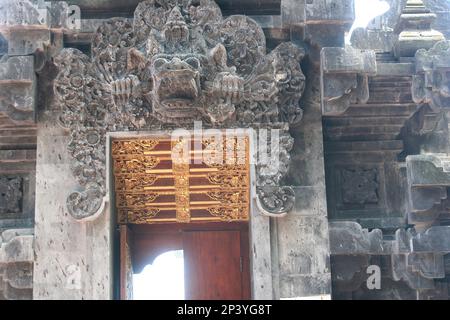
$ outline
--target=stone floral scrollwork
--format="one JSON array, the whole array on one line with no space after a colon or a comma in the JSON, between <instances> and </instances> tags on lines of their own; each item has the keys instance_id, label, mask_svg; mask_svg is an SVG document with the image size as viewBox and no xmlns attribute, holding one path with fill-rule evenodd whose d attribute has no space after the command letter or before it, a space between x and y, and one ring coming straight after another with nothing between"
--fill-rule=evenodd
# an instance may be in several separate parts
<instances>
[{"instance_id":1,"label":"stone floral scrollwork","mask_svg":"<svg viewBox=\"0 0 450 320\"><path fill-rule=\"evenodd\" d=\"M102 191L98 186L94 184L95 185L89 185L85 190L80 192L76 191L71 193L67 199L67 206L68 210L72 217L79 220L93 216L101 208L103 201L103 197L104 195Z\"/></svg>"},{"instance_id":2,"label":"stone floral scrollwork","mask_svg":"<svg viewBox=\"0 0 450 320\"><path fill-rule=\"evenodd\" d=\"M61 124L71 132L68 150L73 159L72 170L79 183L85 190L78 190L71 194L68 200L69 212L77 219L93 216L100 206L96 200L90 206L86 202L94 197L102 198L106 193L105 153L106 133L115 131L156 130L180 127L191 128L194 120L201 120L209 127L222 128L239 127L278 128L284 138L280 142L281 168L277 172L268 174L261 165L257 169L258 189L268 185L273 189L278 186L289 165L289 151L292 147L292 139L288 133L289 125L298 123L302 117L302 109L298 104L304 90L305 78L299 64L305 52L291 43L283 43L267 54L264 34L260 26L253 20L244 16L233 16L223 19L220 9L212 0L147 0L137 6L133 20L118 18L109 19L99 27L92 41L92 58L75 49L64 49L54 61L60 71L54 83L57 102L62 108L59 118ZM269 197L270 192L266 189L263 202L269 211L282 212L291 206L286 204L292 200L292 193L281 187Z\"/></svg>"},{"instance_id":3,"label":"stone floral scrollwork","mask_svg":"<svg viewBox=\"0 0 450 320\"><path fill-rule=\"evenodd\" d=\"M253 70L254 66L258 64L265 55L265 49L266 47L264 34L261 29L254 20L245 16L238 15L232 16L223 21L221 30L221 34L224 40L224 45L227 50L227 54L228 62L237 69L238 73L245 76L250 74Z\"/></svg>"},{"instance_id":4,"label":"stone floral scrollwork","mask_svg":"<svg viewBox=\"0 0 450 320\"><path fill-rule=\"evenodd\" d=\"M293 208L295 200L295 194L292 188L287 186L280 186L283 178L289 170L290 160L290 152L293 147L294 140L289 134L287 130L287 125L277 128L273 128L267 132L267 143L267 151L269 156L266 159L260 158L256 166L257 176L257 186L256 190L258 195L258 199L257 203L261 210L270 216L283 216ZM259 152L264 151L259 145ZM276 154L279 159L272 159ZM260 139L263 138L260 133ZM277 141L280 143L273 143Z\"/></svg>"},{"instance_id":5,"label":"stone floral scrollwork","mask_svg":"<svg viewBox=\"0 0 450 320\"><path fill-rule=\"evenodd\" d=\"M266 215L277 216L283 216L288 212L294 207L295 195L294 190L290 187L284 186L280 187L266 186L257 189L259 199L258 200L258 204L260 208L267 212Z\"/></svg>"}]
</instances>

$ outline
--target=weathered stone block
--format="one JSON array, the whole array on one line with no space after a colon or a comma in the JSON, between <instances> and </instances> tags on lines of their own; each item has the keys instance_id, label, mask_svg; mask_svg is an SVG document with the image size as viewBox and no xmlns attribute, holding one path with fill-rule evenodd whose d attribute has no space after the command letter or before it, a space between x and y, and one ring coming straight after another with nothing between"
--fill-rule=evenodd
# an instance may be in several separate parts
<instances>
[{"instance_id":1,"label":"weathered stone block","mask_svg":"<svg viewBox=\"0 0 450 320\"><path fill-rule=\"evenodd\" d=\"M280 277L280 299L291 299L300 298L304 299L310 296L325 296L330 294L331 279L329 274L313 274L309 275L288 275Z\"/></svg>"},{"instance_id":2,"label":"weathered stone block","mask_svg":"<svg viewBox=\"0 0 450 320\"><path fill-rule=\"evenodd\" d=\"M348 46L344 48L333 48L331 47L323 48L321 52L321 82L322 114L328 116L338 115L345 112L351 103L366 103L369 97L368 76L376 73L377 69L376 64L376 60L374 51L362 51Z\"/></svg>"},{"instance_id":3,"label":"weathered stone block","mask_svg":"<svg viewBox=\"0 0 450 320\"><path fill-rule=\"evenodd\" d=\"M288 216L278 221L277 226L279 269L280 277L295 275L310 275L321 274L323 277L330 274L329 263L328 225L326 217L310 217ZM312 290L312 288L308 289L304 288L301 290Z\"/></svg>"},{"instance_id":4,"label":"weathered stone block","mask_svg":"<svg viewBox=\"0 0 450 320\"><path fill-rule=\"evenodd\" d=\"M416 228L425 229L433 223L445 209L447 201L447 189L450 184L449 161L447 155L431 154L427 155L422 155L408 156L406 159L408 183L409 205L408 219L410 223L415 224Z\"/></svg>"},{"instance_id":5,"label":"weathered stone block","mask_svg":"<svg viewBox=\"0 0 450 320\"><path fill-rule=\"evenodd\" d=\"M38 4L28 0L3 0L0 4L0 26L3 25L3 26L34 25L40 26L45 24L48 20L48 13L46 8L39 8Z\"/></svg>"},{"instance_id":6,"label":"weathered stone block","mask_svg":"<svg viewBox=\"0 0 450 320\"><path fill-rule=\"evenodd\" d=\"M33 279L33 285L34 299L112 299L112 264L111 266L113 220L108 211L104 213L94 222L81 223L68 214L65 204L69 192L76 187L76 182L71 174L70 157L67 151L68 137L64 130L56 125L44 122L38 129L38 148L36 188L35 240L36 246L35 252L36 256Z\"/></svg>"},{"instance_id":7,"label":"weathered stone block","mask_svg":"<svg viewBox=\"0 0 450 320\"><path fill-rule=\"evenodd\" d=\"M281 13L283 25L287 26L292 25L299 25L311 23L315 23L316 24L322 22L340 24L351 23L354 19L354 0L336 1L338 0L281 0Z\"/></svg>"},{"instance_id":8,"label":"weathered stone block","mask_svg":"<svg viewBox=\"0 0 450 320\"><path fill-rule=\"evenodd\" d=\"M334 285L343 288L357 288L361 282L361 277L357 275L365 267L369 265L369 258L376 255L389 257L389 263L385 264L383 274L396 281L405 281L409 287L415 290L433 289L435 285L435 279L440 279L445 276L443 256L450 251L450 226L433 227L422 233L418 233L413 229L398 229L393 240L384 240L381 230L375 229L369 232L368 229L364 229L357 223L342 221L335 221L330 224L331 261L337 264L332 268L335 273L333 277ZM358 261L359 269L355 265L351 271L342 266L350 261ZM358 255L361 259L355 260Z\"/></svg>"},{"instance_id":9,"label":"weathered stone block","mask_svg":"<svg viewBox=\"0 0 450 320\"><path fill-rule=\"evenodd\" d=\"M323 48L321 52L321 64L323 73L357 73L376 74L377 68L375 56L375 52L371 50L363 50L355 49L350 46L343 48L331 47Z\"/></svg>"},{"instance_id":10,"label":"weathered stone block","mask_svg":"<svg viewBox=\"0 0 450 320\"><path fill-rule=\"evenodd\" d=\"M384 252L383 241L381 230L375 229L370 232L366 229L363 229L359 223L347 221L334 221L330 223L330 251L332 255L349 255L366 254L370 252L372 254L379 254Z\"/></svg>"},{"instance_id":11,"label":"weathered stone block","mask_svg":"<svg viewBox=\"0 0 450 320\"><path fill-rule=\"evenodd\" d=\"M420 49L415 53L416 65L416 73L413 78L412 91L412 96L415 103L428 103L434 112L438 112L444 108L448 108L450 105L450 76L448 71L450 68L450 41L441 41L437 43L429 50L424 49Z\"/></svg>"},{"instance_id":12,"label":"weathered stone block","mask_svg":"<svg viewBox=\"0 0 450 320\"><path fill-rule=\"evenodd\" d=\"M8 35L8 55L13 56L31 55L38 49L42 49L49 45L50 45L51 34L49 29L45 28L27 28L23 29L19 28L10 28Z\"/></svg>"},{"instance_id":13,"label":"weathered stone block","mask_svg":"<svg viewBox=\"0 0 450 320\"><path fill-rule=\"evenodd\" d=\"M322 187L316 186L296 186L292 187L295 193L295 203L293 209L289 214L299 216L321 216L325 217L327 215L327 211L324 191Z\"/></svg>"},{"instance_id":14,"label":"weathered stone block","mask_svg":"<svg viewBox=\"0 0 450 320\"><path fill-rule=\"evenodd\" d=\"M2 244L0 251L0 261L8 263L19 262L33 261L34 257L33 246L33 236L28 235L26 236L19 236L7 242Z\"/></svg>"},{"instance_id":15,"label":"weathered stone block","mask_svg":"<svg viewBox=\"0 0 450 320\"><path fill-rule=\"evenodd\" d=\"M35 89L35 78L33 60L32 56L9 57L5 56L0 61L0 112L3 112L9 116L12 120L21 121L27 120L30 121L34 120L35 102L35 98L36 94Z\"/></svg>"}]
</instances>

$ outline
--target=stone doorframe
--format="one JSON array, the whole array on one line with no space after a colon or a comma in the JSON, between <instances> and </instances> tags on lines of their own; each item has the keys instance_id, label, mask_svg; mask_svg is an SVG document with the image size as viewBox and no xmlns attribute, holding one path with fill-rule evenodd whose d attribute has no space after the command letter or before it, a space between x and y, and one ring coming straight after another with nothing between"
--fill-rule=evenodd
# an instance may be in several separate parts
<instances>
[{"instance_id":1,"label":"stone doorframe","mask_svg":"<svg viewBox=\"0 0 450 320\"><path fill-rule=\"evenodd\" d=\"M39 180L37 186L36 216L43 221L36 222L37 257L35 279L39 284L34 290L36 297L107 298L111 296L107 288L112 288L110 246L112 234L108 185L110 179L108 172L109 139L119 132L151 132L176 128L191 128L193 122L202 121L215 130L231 127L278 130L280 164L275 168L272 162L254 165L252 177L254 184L251 211L251 234L253 297L257 299L269 299L273 297L271 244L270 217L281 217L294 210L296 194L292 187L283 185L290 163L290 153L295 142L289 129L299 125L304 111L300 103L307 80L300 65L306 51L292 42L283 42L267 53L264 32L257 22L248 17L240 15L223 17L218 6L211 0L205 0L198 6L184 4L180 7L171 2L159 8L153 1L142 1L136 9L134 19L115 18L104 21L93 36L90 57L75 48L65 48L54 57L53 62L58 72L53 82L54 100L48 111L49 122L41 121L38 130L38 151L41 157L37 162ZM60 284L72 268L79 277L79 285L61 290L53 289L53 283ZM47 259L57 260L56 271L47 279ZM288 267L283 283L287 284L295 269ZM57 172L62 178L51 185L46 184ZM74 250L69 254L58 246L70 246ZM46 195L49 191L55 198L49 204ZM293 221L303 224L300 218L292 217ZM99 270L95 275L90 272L94 267ZM50 216L45 215L48 210L56 212ZM45 247L56 250L51 255ZM45 151L58 147L53 153ZM289 292L283 296L299 295ZM47 170L49 163L54 170Z\"/></svg>"},{"instance_id":2,"label":"stone doorframe","mask_svg":"<svg viewBox=\"0 0 450 320\"><path fill-rule=\"evenodd\" d=\"M250 198L249 241L251 288L252 299L259 300L273 300L272 272L270 232L270 217L259 204L258 197L256 190L256 174L255 161L250 161ZM144 132L109 132L106 136L106 166L107 172L106 181L107 191L104 200L104 207L97 213L100 214L106 209L110 214L110 226L112 233L116 226L116 215L114 201L114 188L112 187L113 177L113 171L111 153L111 140L119 138L148 138L157 136L170 135L171 131L146 131ZM250 157L256 156L256 132L252 129L238 129L249 137ZM115 245L111 245L111 256L115 256L118 252L114 252ZM188 130L193 134L198 134L197 130ZM114 270L111 266L110 271Z\"/></svg>"}]
</instances>

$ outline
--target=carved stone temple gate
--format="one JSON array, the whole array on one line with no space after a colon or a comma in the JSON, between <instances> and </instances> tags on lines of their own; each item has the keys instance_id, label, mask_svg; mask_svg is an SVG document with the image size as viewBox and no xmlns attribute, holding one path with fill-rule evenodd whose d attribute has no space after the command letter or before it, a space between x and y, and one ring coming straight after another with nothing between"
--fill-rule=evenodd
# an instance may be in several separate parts
<instances>
[{"instance_id":1,"label":"carved stone temple gate","mask_svg":"<svg viewBox=\"0 0 450 320\"><path fill-rule=\"evenodd\" d=\"M448 109L450 104L449 4L433 0L387 0L392 8L364 29L355 29L348 45L344 37L355 19L354 0L136 0L74 1L0 0L0 299L112 299L115 286L114 273L116 214L127 222L147 222L157 218L177 222L207 217L213 220L249 219L250 236L251 290L253 299L448 299L450 282L449 143ZM201 191L193 203L170 189L176 183L187 192L186 180L169 181L170 192L150 194L155 186L148 181L168 168L150 161L167 161L164 147L132 145L125 154L114 147L119 142L170 136L179 130L198 134L200 125L203 131L242 130L248 138L249 163L255 149L277 155L279 161L256 161L248 166L248 186L232 191L248 199L248 218L213 194ZM144 175L144 189L127 179L131 169ZM171 206L166 212L152 210L152 197ZM379 271L380 285L368 285L372 270ZM203 165L203 177L215 170ZM178 167L184 174L190 168Z\"/></svg>"}]
</instances>

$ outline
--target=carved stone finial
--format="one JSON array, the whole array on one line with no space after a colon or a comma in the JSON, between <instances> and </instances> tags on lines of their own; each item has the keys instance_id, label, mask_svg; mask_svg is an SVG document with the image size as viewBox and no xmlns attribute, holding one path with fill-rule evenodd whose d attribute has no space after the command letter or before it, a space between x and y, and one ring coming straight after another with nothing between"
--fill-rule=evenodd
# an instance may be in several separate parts
<instances>
[{"instance_id":1,"label":"carved stone finial","mask_svg":"<svg viewBox=\"0 0 450 320\"><path fill-rule=\"evenodd\" d=\"M431 29L431 24L436 17L424 4L422 0L408 0L403 10L395 30L399 35L397 41L394 46L394 54L397 58L402 57L413 57L418 49L429 49L436 43L445 39L444 35L438 31Z\"/></svg>"},{"instance_id":2,"label":"carved stone finial","mask_svg":"<svg viewBox=\"0 0 450 320\"><path fill-rule=\"evenodd\" d=\"M189 40L189 30L185 20L182 15L177 5L171 11L165 24L163 30L164 37L167 42L171 43L184 42Z\"/></svg>"}]
</instances>

